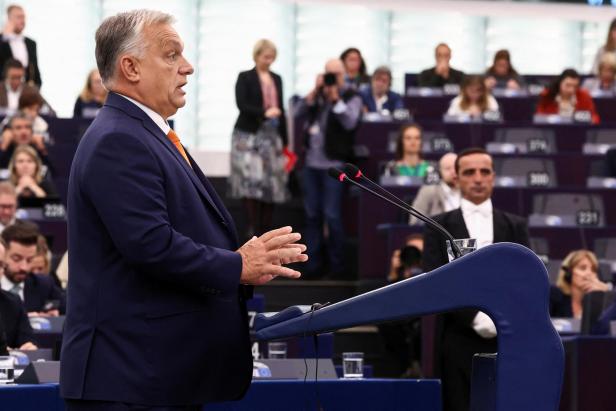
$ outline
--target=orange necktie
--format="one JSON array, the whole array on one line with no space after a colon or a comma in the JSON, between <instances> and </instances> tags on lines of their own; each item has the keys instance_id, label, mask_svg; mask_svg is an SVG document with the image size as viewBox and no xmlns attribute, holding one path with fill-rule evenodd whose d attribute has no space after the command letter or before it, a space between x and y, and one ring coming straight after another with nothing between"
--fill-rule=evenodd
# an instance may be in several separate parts
<instances>
[{"instance_id":1,"label":"orange necktie","mask_svg":"<svg viewBox=\"0 0 616 411\"><path fill-rule=\"evenodd\" d=\"M170 141L171 141L182 156L191 167L190 162L186 153L181 143L179 138L175 132L171 129L167 135Z\"/></svg>"}]
</instances>

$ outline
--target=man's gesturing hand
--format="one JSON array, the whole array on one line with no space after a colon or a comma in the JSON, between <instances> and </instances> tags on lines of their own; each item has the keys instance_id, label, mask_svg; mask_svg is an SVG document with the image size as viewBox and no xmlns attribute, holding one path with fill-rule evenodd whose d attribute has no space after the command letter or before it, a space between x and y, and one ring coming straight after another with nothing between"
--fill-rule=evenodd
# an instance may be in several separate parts
<instances>
[{"instance_id":1,"label":"man's gesturing hand","mask_svg":"<svg viewBox=\"0 0 616 411\"><path fill-rule=\"evenodd\" d=\"M309 256L302 253L306 251L306 246L302 244L297 244L301 237L300 233L293 233L291 227L288 226L267 232L259 237L254 237L236 251L242 256L242 271L240 281L243 284L260 285L268 282L277 276L282 276L292 278L297 278L301 275L299 272L283 266L283 265L297 262L306 262Z\"/></svg>"}]
</instances>

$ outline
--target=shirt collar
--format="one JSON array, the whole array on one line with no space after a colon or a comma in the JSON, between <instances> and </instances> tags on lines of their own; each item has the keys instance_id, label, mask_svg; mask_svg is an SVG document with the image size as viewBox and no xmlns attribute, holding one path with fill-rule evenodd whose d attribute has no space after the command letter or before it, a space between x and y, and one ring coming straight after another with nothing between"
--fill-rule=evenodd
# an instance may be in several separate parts
<instances>
[{"instance_id":1,"label":"shirt collar","mask_svg":"<svg viewBox=\"0 0 616 411\"><path fill-rule=\"evenodd\" d=\"M12 289L16 286L23 290L24 286L24 282L17 284L16 284L11 281L4 275L0 276L0 286L3 290L8 291Z\"/></svg>"},{"instance_id":2,"label":"shirt collar","mask_svg":"<svg viewBox=\"0 0 616 411\"><path fill-rule=\"evenodd\" d=\"M9 40L9 41L18 40L23 41L25 40L25 36L23 34L7 33L9 34L4 34L5 38Z\"/></svg>"},{"instance_id":3,"label":"shirt collar","mask_svg":"<svg viewBox=\"0 0 616 411\"><path fill-rule=\"evenodd\" d=\"M16 94L17 94L21 93L23 86L23 85L20 86L17 91L13 91L7 82L5 82L5 86L7 93Z\"/></svg>"},{"instance_id":4,"label":"shirt collar","mask_svg":"<svg viewBox=\"0 0 616 411\"><path fill-rule=\"evenodd\" d=\"M133 99L122 94L115 92L120 96L126 99L134 104L139 108L147 115L151 118L154 123L162 130L165 135L167 135L171 129L171 128L165 119L161 115L157 113L153 110L139 102Z\"/></svg>"},{"instance_id":5,"label":"shirt collar","mask_svg":"<svg viewBox=\"0 0 616 411\"><path fill-rule=\"evenodd\" d=\"M471 202L464 198L462 198L460 202L460 207L462 211L463 215L471 215L475 213L478 213L484 217L488 217L492 215L493 209L491 199L486 200L480 204L477 205Z\"/></svg>"}]
</instances>

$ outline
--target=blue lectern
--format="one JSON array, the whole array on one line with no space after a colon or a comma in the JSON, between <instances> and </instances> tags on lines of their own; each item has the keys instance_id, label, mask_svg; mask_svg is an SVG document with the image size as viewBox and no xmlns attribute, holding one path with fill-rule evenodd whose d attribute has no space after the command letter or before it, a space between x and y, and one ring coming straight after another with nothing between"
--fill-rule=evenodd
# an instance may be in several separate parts
<instances>
[{"instance_id":1,"label":"blue lectern","mask_svg":"<svg viewBox=\"0 0 616 411\"><path fill-rule=\"evenodd\" d=\"M560 337L553 327L548 313L549 283L545 266L533 252L524 247L509 243L499 243L478 250L433 271L315 310L306 307L294 306L271 316L259 315L254 323L259 339L275 339L298 335L324 332L364 324L376 323L466 308L476 308L488 314L495 323L498 333L498 353L496 365L496 411L556 411L558 407L564 366L564 352Z\"/></svg>"}]
</instances>

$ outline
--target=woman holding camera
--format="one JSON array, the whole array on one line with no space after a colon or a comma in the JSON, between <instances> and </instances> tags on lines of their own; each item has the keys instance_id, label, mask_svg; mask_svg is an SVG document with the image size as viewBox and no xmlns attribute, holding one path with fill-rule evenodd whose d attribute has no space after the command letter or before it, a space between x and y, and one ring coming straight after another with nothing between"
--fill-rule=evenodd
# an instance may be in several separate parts
<instances>
[{"instance_id":1,"label":"woman holding camera","mask_svg":"<svg viewBox=\"0 0 616 411\"><path fill-rule=\"evenodd\" d=\"M236 102L240 112L233 131L231 157L231 171L229 179L229 191L230 197L243 200L248 221L246 237L249 238L267 231L271 228L274 204L284 202L288 197L285 167L286 159L284 154L287 144L287 134L286 121L283 104L283 93L281 77L269 70L271 65L275 60L277 52L275 44L263 38L256 43L253 50L254 68L239 74L236 85Z\"/></svg>"}]
</instances>

